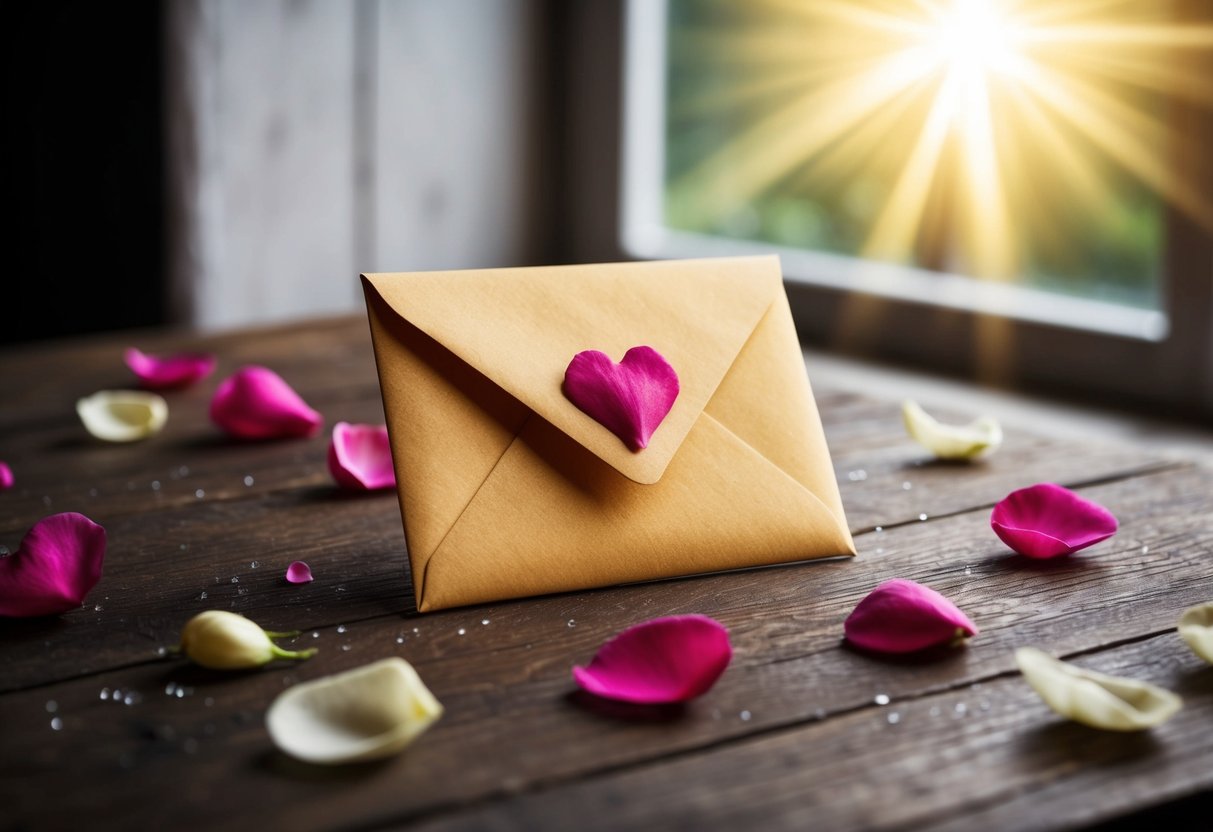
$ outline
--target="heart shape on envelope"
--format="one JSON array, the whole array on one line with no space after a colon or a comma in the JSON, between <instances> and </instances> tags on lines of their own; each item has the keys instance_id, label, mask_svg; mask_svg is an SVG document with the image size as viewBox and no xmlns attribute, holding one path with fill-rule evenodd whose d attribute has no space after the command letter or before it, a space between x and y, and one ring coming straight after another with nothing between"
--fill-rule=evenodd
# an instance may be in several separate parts
<instances>
[{"instance_id":1,"label":"heart shape on envelope","mask_svg":"<svg viewBox=\"0 0 1213 832\"><path fill-rule=\"evenodd\" d=\"M565 394L577 407L611 431L635 452L646 448L651 437L671 409L680 389L677 373L659 352L648 346L637 346L628 350L619 364L614 363L608 355L596 350L583 351L574 356L565 373L563 388Z\"/></svg>"},{"instance_id":2,"label":"heart shape on envelope","mask_svg":"<svg viewBox=\"0 0 1213 832\"><path fill-rule=\"evenodd\" d=\"M855 554L776 256L479 270L362 275L416 599L420 611L791 561ZM562 383L569 360L589 343L613 357L645 342L676 368L679 390L640 454L566 399Z\"/></svg>"}]
</instances>

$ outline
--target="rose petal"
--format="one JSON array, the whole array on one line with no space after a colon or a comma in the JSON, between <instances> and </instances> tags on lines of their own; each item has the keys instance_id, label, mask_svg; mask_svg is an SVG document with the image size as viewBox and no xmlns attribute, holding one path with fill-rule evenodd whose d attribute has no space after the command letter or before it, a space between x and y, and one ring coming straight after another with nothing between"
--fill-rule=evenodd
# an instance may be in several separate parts
<instances>
[{"instance_id":1,"label":"rose petal","mask_svg":"<svg viewBox=\"0 0 1213 832\"><path fill-rule=\"evenodd\" d=\"M0 559L0 616L25 617L57 614L77 608L101 577L106 544L106 533L102 527L79 513L62 513L43 518L28 531L16 552Z\"/></svg>"},{"instance_id":2,"label":"rose petal","mask_svg":"<svg viewBox=\"0 0 1213 832\"><path fill-rule=\"evenodd\" d=\"M220 384L211 402L210 418L221 428L233 436L250 439L258 439L313 436L323 424L322 416L306 404L298 394L277 374L265 367L249 366L239 370Z\"/></svg>"},{"instance_id":3,"label":"rose petal","mask_svg":"<svg viewBox=\"0 0 1213 832\"><path fill-rule=\"evenodd\" d=\"M1016 661L1025 678L1051 709L1060 715L1094 728L1118 731L1136 731L1156 726L1173 716L1182 706L1181 698L1162 688L1137 680L1107 675L1079 668L1058 660L1037 648L1021 648L1014 653Z\"/></svg>"},{"instance_id":4,"label":"rose petal","mask_svg":"<svg viewBox=\"0 0 1213 832\"><path fill-rule=\"evenodd\" d=\"M688 701L708 691L730 663L732 655L727 629L717 621L702 615L686 615L652 619L624 630L602 646L587 667L574 666L572 673L577 684L586 691L605 698L635 703L654 704Z\"/></svg>"},{"instance_id":5,"label":"rose petal","mask_svg":"<svg viewBox=\"0 0 1213 832\"><path fill-rule=\"evenodd\" d=\"M1043 483L1015 491L995 505L991 517L991 525L996 534L1011 548L1025 557L1041 559L1069 554L1103 541L1116 533L1118 526L1116 518L1105 508L1056 484Z\"/></svg>"},{"instance_id":6,"label":"rose petal","mask_svg":"<svg viewBox=\"0 0 1213 832\"><path fill-rule=\"evenodd\" d=\"M11 468L7 463L0 461L0 490L6 490L12 487L14 483L14 477Z\"/></svg>"},{"instance_id":7,"label":"rose petal","mask_svg":"<svg viewBox=\"0 0 1213 832\"><path fill-rule=\"evenodd\" d=\"M124 356L125 362L140 380L143 386L148 389L168 389L186 387L209 375L216 367L216 356L209 354L198 354L184 353L166 357L160 357L144 353L136 348L132 347L127 349Z\"/></svg>"},{"instance_id":8,"label":"rose petal","mask_svg":"<svg viewBox=\"0 0 1213 832\"><path fill-rule=\"evenodd\" d=\"M861 648L882 653L907 653L949 643L977 634L979 630L967 616L948 599L933 589L909 580L893 579L883 583L862 599L843 623L847 641Z\"/></svg>"},{"instance_id":9,"label":"rose petal","mask_svg":"<svg viewBox=\"0 0 1213 832\"><path fill-rule=\"evenodd\" d=\"M294 561L288 567L285 574L285 578L289 583L296 584L311 582L314 580L310 569L307 563L300 561Z\"/></svg>"},{"instance_id":10,"label":"rose petal","mask_svg":"<svg viewBox=\"0 0 1213 832\"><path fill-rule=\"evenodd\" d=\"M566 369L563 390L570 401L617 436L634 451L644 449L652 436L670 410L680 391L678 376L672 367L660 353L648 345L630 348L620 363L616 364L604 353L594 350L577 353Z\"/></svg>"},{"instance_id":11,"label":"rose petal","mask_svg":"<svg viewBox=\"0 0 1213 832\"><path fill-rule=\"evenodd\" d=\"M1213 663L1213 601L1186 609L1178 623L1178 632L1191 649L1199 656L1208 662Z\"/></svg>"},{"instance_id":12,"label":"rose petal","mask_svg":"<svg viewBox=\"0 0 1213 832\"><path fill-rule=\"evenodd\" d=\"M86 429L93 437L110 442L130 442L146 438L159 432L165 426L168 416L168 406L164 398L154 393L142 391L113 390L101 391L77 401L77 412Z\"/></svg>"},{"instance_id":13,"label":"rose petal","mask_svg":"<svg viewBox=\"0 0 1213 832\"><path fill-rule=\"evenodd\" d=\"M902 405L903 420L910 436L933 453L937 458L952 460L974 459L992 453L1001 444L1003 437L1000 425L991 417L981 417L964 426L957 426L942 424L929 415L915 401L907 400Z\"/></svg>"},{"instance_id":14,"label":"rose petal","mask_svg":"<svg viewBox=\"0 0 1213 832\"><path fill-rule=\"evenodd\" d=\"M372 490L395 487L396 482L387 430L384 425L353 424L338 422L333 429L328 455L328 466L335 480L344 487L356 490Z\"/></svg>"},{"instance_id":15,"label":"rose petal","mask_svg":"<svg viewBox=\"0 0 1213 832\"><path fill-rule=\"evenodd\" d=\"M335 764L378 759L397 753L414 740L442 715L443 708L410 665L401 658L392 657L345 672L296 685L281 693L267 711L266 724L272 740L283 751L301 760L319 764Z\"/></svg>"}]
</instances>

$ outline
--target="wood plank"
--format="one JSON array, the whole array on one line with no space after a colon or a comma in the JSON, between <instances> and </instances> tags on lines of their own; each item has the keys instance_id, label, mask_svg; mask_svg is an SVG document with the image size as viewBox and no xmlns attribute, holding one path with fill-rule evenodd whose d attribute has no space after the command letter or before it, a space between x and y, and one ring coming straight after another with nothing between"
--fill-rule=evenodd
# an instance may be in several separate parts
<instances>
[{"instance_id":1,"label":"wood plank","mask_svg":"<svg viewBox=\"0 0 1213 832\"><path fill-rule=\"evenodd\" d=\"M1185 708L1168 723L1142 735L1100 732L1056 718L1017 673L982 685L883 706L867 705L840 717L532 795L507 798L417 826L431 832L462 829L497 830L664 828L852 829L1035 830L1065 829L1106 820L1144 805L1213 790L1213 731L1213 672L1171 633L1079 658L1075 664L1102 672L1144 679L1175 691L1185 698Z\"/></svg>"},{"instance_id":2,"label":"wood plank","mask_svg":"<svg viewBox=\"0 0 1213 832\"><path fill-rule=\"evenodd\" d=\"M304 828L361 825L448 811L454 806L724 746L754 734L783 732L866 708L880 692L897 704L995 679L1012 671L1011 650L1028 643L1068 655L1171 630L1180 609L1213 595L1213 568L1207 559L1213 533L1201 520L1213 514L1213 473L1195 467L1083 490L1116 512L1123 526L1118 537L1079 557L1041 566L1009 555L991 534L984 511L864 535L861 559L728 574L442 612L416 618L390 615L319 632L320 656L295 668L226 676L190 669L175 661L152 662L4 696L2 704L13 719L0 759L24 761L2 788L59 795L55 807L37 809L16 795L23 812L50 811L76 817L103 790L111 810L107 826L213 825L228 817L232 799L241 803L241 824L295 824ZM447 716L408 753L379 765L328 773L297 765L271 751L259 715L284 684L331 673L391 654L408 657L447 708ZM713 614L730 628L736 652L735 664L708 696L685 709L622 711L573 695L568 666L587 659L601 640L643 617L682 612ZM951 596L984 630L968 647L927 661L885 661L840 648L841 621L857 601L878 582L894 575L920 580ZM97 699L101 687L138 691L144 701L128 707ZM858 754L881 755L885 748L861 735L836 741ZM166 643L176 634L167 617L152 624L146 644ZM56 701L64 731L51 733L44 715L47 700ZM158 693L172 680L195 688L185 701ZM240 597L237 608L270 600L267 589ZM298 626L298 618L260 615L268 626ZM976 720L965 735L979 746L988 726ZM172 788L178 797L172 804L143 797ZM75 793L65 784L93 777L95 788ZM351 599L316 610L322 614L349 609ZM964 701L979 711L977 691L967 690ZM176 601L181 621L193 610ZM952 747L937 738L934 751ZM47 663L61 668L62 654Z\"/></svg>"}]
</instances>

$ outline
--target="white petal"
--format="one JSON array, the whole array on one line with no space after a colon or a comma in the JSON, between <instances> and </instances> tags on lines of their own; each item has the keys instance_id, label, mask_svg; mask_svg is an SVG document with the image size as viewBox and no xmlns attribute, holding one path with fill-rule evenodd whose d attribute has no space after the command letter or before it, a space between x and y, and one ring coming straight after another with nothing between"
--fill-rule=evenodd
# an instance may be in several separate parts
<instances>
[{"instance_id":1,"label":"white petal","mask_svg":"<svg viewBox=\"0 0 1213 832\"><path fill-rule=\"evenodd\" d=\"M941 459L970 459L991 453L1001 444L1003 436L999 423L991 417L982 417L964 426L955 426L942 424L929 415L913 400L905 400L902 409L904 422L909 435Z\"/></svg>"},{"instance_id":2,"label":"white petal","mask_svg":"<svg viewBox=\"0 0 1213 832\"><path fill-rule=\"evenodd\" d=\"M378 759L399 752L442 715L443 709L410 665L402 659L393 657L338 674L298 685L280 694L267 711L267 727L275 745L290 755L312 763L333 764Z\"/></svg>"},{"instance_id":3,"label":"white petal","mask_svg":"<svg viewBox=\"0 0 1213 832\"><path fill-rule=\"evenodd\" d=\"M130 442L154 435L164 427L168 416L168 407L164 398L157 394L144 391L113 390L101 391L77 401L77 412L88 432L96 438L111 442Z\"/></svg>"},{"instance_id":4,"label":"white petal","mask_svg":"<svg viewBox=\"0 0 1213 832\"><path fill-rule=\"evenodd\" d=\"M1015 652L1016 662L1027 681L1052 709L1060 715L1094 728L1118 731L1137 731L1157 726L1173 716L1183 706L1180 697L1164 689L1141 681L1097 673L1062 662L1036 648L1021 648Z\"/></svg>"},{"instance_id":5,"label":"white petal","mask_svg":"<svg viewBox=\"0 0 1213 832\"><path fill-rule=\"evenodd\" d=\"M1213 663L1213 601L1186 609L1178 623L1179 634L1193 651L1207 662Z\"/></svg>"}]
</instances>

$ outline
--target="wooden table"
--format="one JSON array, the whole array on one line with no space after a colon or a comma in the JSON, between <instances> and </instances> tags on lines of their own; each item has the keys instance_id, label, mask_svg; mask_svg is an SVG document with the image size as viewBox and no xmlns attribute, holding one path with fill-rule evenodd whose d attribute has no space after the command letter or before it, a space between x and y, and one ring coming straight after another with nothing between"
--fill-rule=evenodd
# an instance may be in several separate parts
<instances>
[{"instance_id":1,"label":"wooden table","mask_svg":"<svg viewBox=\"0 0 1213 832\"><path fill-rule=\"evenodd\" d=\"M207 404L218 380L246 362L273 366L331 423L383 419L365 320L343 319L200 338L178 335L108 337L0 352L0 458L11 462L18 485L0 496L0 542L13 549L38 517L79 510L107 527L105 574L82 608L48 620L0 620L0 829L358 829L406 825L429 829L1060 829L1107 822L1162 805L1166 814L1209 808L1213 776L1213 670L1188 651L1174 630L1181 609L1213 598L1213 471L1131 447L1073 443L1011 431L1000 454L972 467L934 464L905 436L896 402L821 387L816 391L860 557L594 591L418 615L413 607L397 505L391 493L354 497L335 490L324 463L328 438L250 444L226 441L207 420ZM308 767L276 752L263 726L264 709L288 685L395 655L409 659L446 708L446 716L402 755L386 762L335 769ZM616 631L652 616L696 612L727 624L736 650L733 664L713 690L684 709L620 709L576 694L569 671ZM1142 735L1100 733L1056 718L1016 673L1012 652L1033 644L1090 668L1147 679L1182 694L1186 706L1171 722ZM878 582L898 576L925 582L955 600L983 630L968 646L928 660L882 661L844 648L841 621ZM170 395L171 420L162 435L136 446L105 445L89 440L75 418L74 400L97 389L130 386L120 351L130 342L155 352L185 348L217 351L220 371L195 389ZM1117 537L1075 557L1038 564L1012 555L989 530L989 506L1014 488L1045 480L1063 483L1108 506L1122 522ZM162 654L191 614L213 608L239 611L271 630L303 629L299 644L321 649L313 660L243 673L211 673ZM292 587L282 580L288 562L308 560L316 582Z\"/></svg>"}]
</instances>

